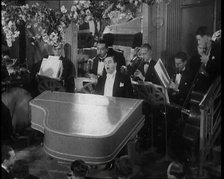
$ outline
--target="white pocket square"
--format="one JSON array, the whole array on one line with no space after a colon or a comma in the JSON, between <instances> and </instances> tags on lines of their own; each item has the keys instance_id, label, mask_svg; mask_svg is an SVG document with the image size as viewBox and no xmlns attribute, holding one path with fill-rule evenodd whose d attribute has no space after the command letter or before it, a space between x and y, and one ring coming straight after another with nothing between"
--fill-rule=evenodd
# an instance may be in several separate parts
<instances>
[{"instance_id":1,"label":"white pocket square","mask_svg":"<svg viewBox=\"0 0 224 179\"><path fill-rule=\"evenodd\" d=\"M120 85L118 86L123 87L124 85L124 83L120 83Z\"/></svg>"}]
</instances>

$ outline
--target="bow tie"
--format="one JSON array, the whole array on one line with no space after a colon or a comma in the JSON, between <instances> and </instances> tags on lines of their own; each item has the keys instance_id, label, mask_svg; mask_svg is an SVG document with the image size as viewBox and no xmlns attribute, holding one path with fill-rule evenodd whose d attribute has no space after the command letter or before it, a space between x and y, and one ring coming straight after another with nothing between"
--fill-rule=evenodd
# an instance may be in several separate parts
<instances>
[{"instance_id":1,"label":"bow tie","mask_svg":"<svg viewBox=\"0 0 224 179\"><path fill-rule=\"evenodd\" d=\"M182 75L184 71L180 71L175 73L177 74L175 75L180 74Z\"/></svg>"}]
</instances>

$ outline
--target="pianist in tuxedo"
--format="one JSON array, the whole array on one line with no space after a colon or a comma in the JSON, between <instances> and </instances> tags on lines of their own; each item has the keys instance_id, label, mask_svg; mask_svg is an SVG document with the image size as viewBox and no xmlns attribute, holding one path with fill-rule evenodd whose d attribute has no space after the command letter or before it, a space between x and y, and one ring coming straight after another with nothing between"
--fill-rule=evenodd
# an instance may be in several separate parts
<instances>
[{"instance_id":1,"label":"pianist in tuxedo","mask_svg":"<svg viewBox=\"0 0 224 179\"><path fill-rule=\"evenodd\" d=\"M184 103L192 84L194 78L194 74L188 66L187 64L188 60L187 54L184 52L178 52L174 57L175 68L175 72L172 76L171 78L172 80L169 85L169 96L171 103L174 103L182 106Z\"/></svg>"},{"instance_id":2,"label":"pianist in tuxedo","mask_svg":"<svg viewBox=\"0 0 224 179\"><path fill-rule=\"evenodd\" d=\"M132 62L134 63L128 68L128 74L131 75L129 74L133 75L133 80L140 81L146 81L151 82L155 84L160 84L160 82L155 71L154 66L156 63L157 62L152 59L152 50L151 46L147 43L146 43L142 45L140 49L140 58L136 59L136 62Z\"/></svg>"},{"instance_id":3,"label":"pianist in tuxedo","mask_svg":"<svg viewBox=\"0 0 224 179\"><path fill-rule=\"evenodd\" d=\"M133 96L133 92L131 83L130 78L126 75L121 73L116 69L117 65L117 63L116 58L112 56L107 56L104 61L106 74L100 77L99 76L98 82L96 86L96 94L104 95L104 96L123 97L131 97Z\"/></svg>"}]
</instances>

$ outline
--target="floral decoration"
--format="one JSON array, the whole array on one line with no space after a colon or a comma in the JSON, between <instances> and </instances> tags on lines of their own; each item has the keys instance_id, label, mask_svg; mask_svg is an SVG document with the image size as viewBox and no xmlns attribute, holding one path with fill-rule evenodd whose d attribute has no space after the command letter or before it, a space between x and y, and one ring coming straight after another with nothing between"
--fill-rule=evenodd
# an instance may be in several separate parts
<instances>
[{"instance_id":1,"label":"floral decoration","mask_svg":"<svg viewBox=\"0 0 224 179\"><path fill-rule=\"evenodd\" d=\"M90 19L95 18L110 19L111 23L116 24L128 21L139 15L138 14L138 10L142 2L143 3L147 3L148 5L152 5L156 3L160 3L164 1L168 2L172 0L107 0L103 1L93 0L74 0L70 10L68 10L63 6L57 10L42 6L37 3L29 6L28 4L20 6L11 4L6 1L1 3L2 10L1 15L2 32L5 36L6 41L8 46L11 47L13 43L20 33L19 30L19 26L23 24L25 25L26 33L29 37L33 39L33 44L38 40L42 40L46 43L52 46L56 46L64 42L65 39L64 34L65 30L73 20L78 26L84 22L88 22Z\"/></svg>"},{"instance_id":2,"label":"floral decoration","mask_svg":"<svg viewBox=\"0 0 224 179\"><path fill-rule=\"evenodd\" d=\"M1 3L2 9L2 18L1 20L3 33L5 34L5 38L8 46L11 48L12 44L19 35L19 31L18 26L24 23L26 28L26 33L29 37L33 39L33 44L37 40L41 39L46 43L52 46L56 46L63 43L65 39L64 34L65 30L69 25L73 21L78 25L83 23L84 21L88 21L88 18L91 14L89 10L90 1L76 0L70 11L63 6L58 10L53 9L43 6L41 6L37 3L30 6L28 4L21 6L17 6L9 4L3 2Z\"/></svg>"}]
</instances>

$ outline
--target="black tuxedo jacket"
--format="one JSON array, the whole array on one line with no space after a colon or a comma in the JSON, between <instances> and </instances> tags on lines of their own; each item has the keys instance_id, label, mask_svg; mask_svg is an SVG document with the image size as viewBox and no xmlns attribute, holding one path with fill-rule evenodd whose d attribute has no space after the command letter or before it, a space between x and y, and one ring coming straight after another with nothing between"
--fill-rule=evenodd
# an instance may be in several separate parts
<instances>
[{"instance_id":1,"label":"black tuxedo jacket","mask_svg":"<svg viewBox=\"0 0 224 179\"><path fill-rule=\"evenodd\" d=\"M221 49L220 44L216 42L212 42L211 47L211 49L208 62L207 63L205 69L209 76L209 80L211 81L211 84L217 76L221 74Z\"/></svg>"},{"instance_id":2,"label":"black tuxedo jacket","mask_svg":"<svg viewBox=\"0 0 224 179\"><path fill-rule=\"evenodd\" d=\"M130 79L127 75L116 72L115 79L113 87L113 97L125 97L129 98L133 97L133 91ZM106 79L106 75L102 75L104 76L99 77L98 82L96 86L96 94L103 95L104 95L104 90Z\"/></svg>"},{"instance_id":3,"label":"black tuxedo jacket","mask_svg":"<svg viewBox=\"0 0 224 179\"><path fill-rule=\"evenodd\" d=\"M182 73L182 75L178 89L179 89L179 92L171 93L174 91L169 91L170 93L169 92L170 96L169 94L170 100L171 102L176 104L183 105L186 98L188 94L191 87L192 83L194 79L194 73L188 68L186 68ZM172 79L175 80L176 74L174 74Z\"/></svg>"},{"instance_id":4,"label":"black tuxedo jacket","mask_svg":"<svg viewBox=\"0 0 224 179\"><path fill-rule=\"evenodd\" d=\"M159 79L154 68L154 67L156 63L153 59L150 61L148 69L146 73L144 71L144 64L145 64L143 60L141 59L136 59L138 60L131 65L133 66L128 67L129 75L133 75L134 73L137 69L140 70L145 78L145 81L148 81L153 83L156 84L160 85L161 84Z\"/></svg>"},{"instance_id":5,"label":"black tuxedo jacket","mask_svg":"<svg viewBox=\"0 0 224 179\"><path fill-rule=\"evenodd\" d=\"M101 61L101 60L98 55L95 57L94 57L92 66L89 72L94 74L97 75L98 66L98 62ZM103 70L103 74L106 74L105 67Z\"/></svg>"}]
</instances>

